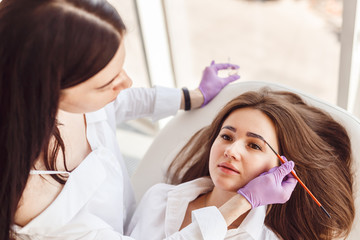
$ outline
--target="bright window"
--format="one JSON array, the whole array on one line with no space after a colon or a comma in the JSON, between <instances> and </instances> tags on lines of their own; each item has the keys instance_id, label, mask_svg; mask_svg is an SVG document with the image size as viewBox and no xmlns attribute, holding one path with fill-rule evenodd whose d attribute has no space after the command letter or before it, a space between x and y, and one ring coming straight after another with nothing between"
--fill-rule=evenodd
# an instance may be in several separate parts
<instances>
[{"instance_id":1,"label":"bright window","mask_svg":"<svg viewBox=\"0 0 360 240\"><path fill-rule=\"evenodd\" d=\"M165 0L166 13L177 85L182 86L186 85L196 87L201 76L202 69L213 59L217 62L225 62L229 60L240 65L241 81L268 81L284 84L306 92L332 103L336 103L339 72L340 48L340 37L342 14L342 0L315 0L311 1L281 0L264 1L248 0L185 0L179 1Z\"/></svg>"}]
</instances>

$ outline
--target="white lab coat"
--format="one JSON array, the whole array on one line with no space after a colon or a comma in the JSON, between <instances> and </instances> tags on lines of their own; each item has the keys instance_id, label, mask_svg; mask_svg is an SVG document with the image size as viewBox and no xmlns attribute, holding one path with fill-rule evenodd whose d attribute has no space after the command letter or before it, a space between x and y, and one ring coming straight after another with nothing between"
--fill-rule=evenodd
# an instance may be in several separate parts
<instances>
[{"instance_id":1,"label":"white lab coat","mask_svg":"<svg viewBox=\"0 0 360 240\"><path fill-rule=\"evenodd\" d=\"M124 230L132 215L136 205L130 181L116 138L116 125L120 122L141 117L150 117L154 120L167 116L175 114L179 109L181 97L181 90L158 87L151 89L132 88L122 91L114 102L95 112L86 114L87 128L87 137L92 151L70 175L62 191L46 210L23 227L13 226L18 239L107 239L133 239L124 235ZM187 229L174 235L168 239L195 239L200 231L198 226L196 222Z\"/></svg>"},{"instance_id":2,"label":"white lab coat","mask_svg":"<svg viewBox=\"0 0 360 240\"><path fill-rule=\"evenodd\" d=\"M163 239L178 231L183 221L187 208L188 204L202 194L210 191L213 187L213 183L210 178L205 177L178 185L158 184L149 189L143 197L130 223L128 231L134 239L141 239L154 240ZM266 210L266 206L262 206L252 209L237 229L228 230L225 221L221 215L213 213L219 210L214 207L209 207L197 210L192 212L192 217L197 219L203 233L203 239L208 240L219 240L223 239L232 240L278 240L279 238L269 229L264 224Z\"/></svg>"}]
</instances>

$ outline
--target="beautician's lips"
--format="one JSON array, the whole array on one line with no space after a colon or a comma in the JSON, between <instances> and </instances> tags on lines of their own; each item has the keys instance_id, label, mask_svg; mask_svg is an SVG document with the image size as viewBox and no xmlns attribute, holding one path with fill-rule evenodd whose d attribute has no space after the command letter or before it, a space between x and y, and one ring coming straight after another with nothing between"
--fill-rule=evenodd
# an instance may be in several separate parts
<instances>
[{"instance_id":1,"label":"beautician's lips","mask_svg":"<svg viewBox=\"0 0 360 240\"><path fill-rule=\"evenodd\" d=\"M224 163L220 163L218 166L218 167L227 168L225 169L230 169L230 170L235 172L239 174L241 173L231 164L227 162L222 162Z\"/></svg>"}]
</instances>

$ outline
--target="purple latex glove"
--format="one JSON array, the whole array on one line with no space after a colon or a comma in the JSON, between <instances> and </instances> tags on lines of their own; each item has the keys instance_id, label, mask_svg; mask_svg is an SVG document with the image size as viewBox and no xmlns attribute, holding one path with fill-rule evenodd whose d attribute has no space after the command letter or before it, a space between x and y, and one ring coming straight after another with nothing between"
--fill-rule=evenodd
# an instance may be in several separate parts
<instances>
[{"instance_id":1,"label":"purple latex glove","mask_svg":"<svg viewBox=\"0 0 360 240\"><path fill-rule=\"evenodd\" d=\"M228 76L229 77L223 78L219 77L217 74L219 70L227 69L229 68L234 69L238 69L239 67L240 66L228 63L220 64L216 64L213 60L210 65L211 66L206 67L203 73L202 79L199 86L199 89L202 93L204 97L204 102L201 107L205 106L205 105L213 99L227 84L240 78L240 76L236 74Z\"/></svg>"},{"instance_id":2,"label":"purple latex glove","mask_svg":"<svg viewBox=\"0 0 360 240\"><path fill-rule=\"evenodd\" d=\"M238 190L238 193L244 196L249 202L253 208L263 205L280 203L284 203L288 201L297 183L297 181L291 173L294 167L294 161L288 161L278 167L275 167L257 177L252 180L245 186Z\"/></svg>"}]
</instances>

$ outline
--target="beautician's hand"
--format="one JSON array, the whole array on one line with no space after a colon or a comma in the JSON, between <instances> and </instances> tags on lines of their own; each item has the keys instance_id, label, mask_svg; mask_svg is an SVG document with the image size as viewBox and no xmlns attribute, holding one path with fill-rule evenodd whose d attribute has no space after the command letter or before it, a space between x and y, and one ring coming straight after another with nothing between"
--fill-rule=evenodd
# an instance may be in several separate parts
<instances>
[{"instance_id":1,"label":"beautician's hand","mask_svg":"<svg viewBox=\"0 0 360 240\"><path fill-rule=\"evenodd\" d=\"M213 60L210 65L211 66L206 67L203 73L202 79L199 88L204 97L204 102L201 107L205 106L205 105L213 99L227 84L240 78L240 76L236 74L228 76L229 77L223 78L219 77L217 74L219 70L227 69L229 68L234 69L238 69L239 67L240 66L228 63L220 64L216 64Z\"/></svg>"},{"instance_id":2,"label":"beautician's hand","mask_svg":"<svg viewBox=\"0 0 360 240\"><path fill-rule=\"evenodd\" d=\"M252 180L245 186L238 190L238 193L244 196L249 202L253 208L263 205L280 203L284 203L288 201L297 183L297 181L290 172L294 169L294 161L288 161L278 167L275 167L257 177Z\"/></svg>"}]
</instances>

